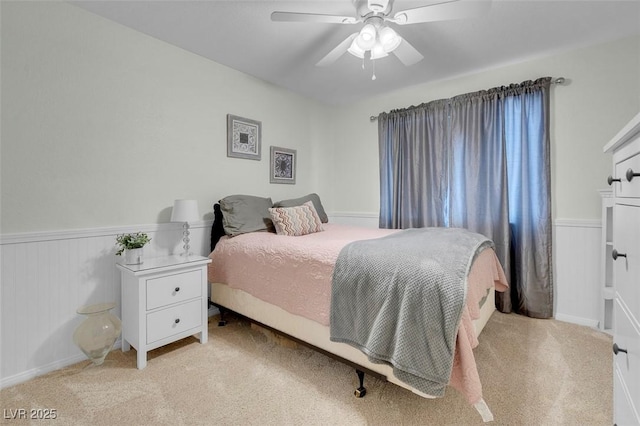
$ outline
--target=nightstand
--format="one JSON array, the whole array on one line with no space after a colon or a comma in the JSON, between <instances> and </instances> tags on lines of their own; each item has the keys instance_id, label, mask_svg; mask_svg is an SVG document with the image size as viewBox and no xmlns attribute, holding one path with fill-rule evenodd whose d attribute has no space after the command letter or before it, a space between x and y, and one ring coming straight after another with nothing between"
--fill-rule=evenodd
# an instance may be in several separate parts
<instances>
[{"instance_id":1,"label":"nightstand","mask_svg":"<svg viewBox=\"0 0 640 426\"><path fill-rule=\"evenodd\" d=\"M146 258L142 264L136 265L116 264L121 273L122 327L122 351L127 352L132 345L137 351L137 369L146 368L147 360L147 352L191 335L199 334L200 344L206 344L208 335L207 265L212 260L206 257L192 255L187 257L183 256L173 256L153 258Z\"/></svg>"}]
</instances>

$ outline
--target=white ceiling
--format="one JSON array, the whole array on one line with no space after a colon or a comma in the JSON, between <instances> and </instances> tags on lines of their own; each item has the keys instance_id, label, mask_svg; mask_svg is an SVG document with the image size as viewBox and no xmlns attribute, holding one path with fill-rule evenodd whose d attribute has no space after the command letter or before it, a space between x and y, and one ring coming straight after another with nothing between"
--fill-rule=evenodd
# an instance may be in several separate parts
<instances>
[{"instance_id":1,"label":"white ceiling","mask_svg":"<svg viewBox=\"0 0 640 426\"><path fill-rule=\"evenodd\" d=\"M375 61L377 80L371 81L371 62L366 60L366 70L362 70L362 60L346 54L329 67L315 67L316 63L350 34L358 30L362 25L272 22L270 16L273 11L288 11L357 16L351 0L245 1L191 1L187 0L161 1L73 1L80 7L131 28L253 76L329 104L346 103L413 85L455 76L578 47L607 41L640 33L640 0L612 1L590 1L493 0L489 14L478 18L401 26L391 25L426 58L407 68L393 55ZM433 3L433 0L396 0L393 7L394 12Z\"/></svg>"}]
</instances>

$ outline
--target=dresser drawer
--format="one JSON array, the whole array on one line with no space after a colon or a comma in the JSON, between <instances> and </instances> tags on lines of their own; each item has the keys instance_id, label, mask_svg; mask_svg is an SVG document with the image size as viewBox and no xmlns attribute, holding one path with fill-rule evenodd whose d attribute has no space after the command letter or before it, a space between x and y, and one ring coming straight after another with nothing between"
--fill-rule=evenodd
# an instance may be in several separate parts
<instances>
[{"instance_id":1,"label":"dresser drawer","mask_svg":"<svg viewBox=\"0 0 640 426\"><path fill-rule=\"evenodd\" d=\"M640 176L632 177L630 182L628 179L627 174L630 170L634 173L640 173L640 153L639 153L625 160L620 162L615 165L615 171L616 177L622 179L615 187L617 197L625 197L640 198Z\"/></svg>"},{"instance_id":2,"label":"dresser drawer","mask_svg":"<svg viewBox=\"0 0 640 426\"><path fill-rule=\"evenodd\" d=\"M615 223L614 238L614 244L613 249L620 254L613 263L614 270L615 288L616 292L625 303L637 322L640 324L640 207L622 204L616 204L614 207L614 219Z\"/></svg>"},{"instance_id":3,"label":"dresser drawer","mask_svg":"<svg viewBox=\"0 0 640 426\"><path fill-rule=\"evenodd\" d=\"M640 424L640 418L637 418L630 395L628 394L628 390L624 384L620 371L614 365L614 386L613 390L614 398L614 424L619 426L628 425L635 425Z\"/></svg>"},{"instance_id":4,"label":"dresser drawer","mask_svg":"<svg viewBox=\"0 0 640 426\"><path fill-rule=\"evenodd\" d=\"M180 333L182 332L202 325L202 299L196 300L147 314L147 345L155 342Z\"/></svg>"},{"instance_id":5,"label":"dresser drawer","mask_svg":"<svg viewBox=\"0 0 640 426\"><path fill-rule=\"evenodd\" d=\"M193 298L202 296L202 272L199 270L174 274L146 280L146 290L147 298L146 309L150 310L171 304L188 300Z\"/></svg>"},{"instance_id":6,"label":"dresser drawer","mask_svg":"<svg viewBox=\"0 0 640 426\"><path fill-rule=\"evenodd\" d=\"M618 299L615 302L614 312L616 328L613 341L618 347L627 351L627 353L621 352L614 356L614 367L617 371L625 385L632 402L638 403L640 400L640 331L636 328ZM640 407L635 407L636 411Z\"/></svg>"}]
</instances>

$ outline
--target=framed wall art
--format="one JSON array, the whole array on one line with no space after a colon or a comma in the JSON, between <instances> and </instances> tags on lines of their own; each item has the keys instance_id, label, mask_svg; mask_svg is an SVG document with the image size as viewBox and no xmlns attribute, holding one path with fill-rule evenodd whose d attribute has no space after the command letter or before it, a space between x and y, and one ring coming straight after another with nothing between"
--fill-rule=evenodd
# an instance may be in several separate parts
<instances>
[{"instance_id":1,"label":"framed wall art","mask_svg":"<svg viewBox=\"0 0 640 426\"><path fill-rule=\"evenodd\" d=\"M272 146L270 147L270 183L292 184L296 184L296 150Z\"/></svg>"},{"instance_id":2,"label":"framed wall art","mask_svg":"<svg viewBox=\"0 0 640 426\"><path fill-rule=\"evenodd\" d=\"M232 157L257 160L261 160L261 122L254 120L244 118L230 114L227 114L227 156Z\"/></svg>"}]
</instances>

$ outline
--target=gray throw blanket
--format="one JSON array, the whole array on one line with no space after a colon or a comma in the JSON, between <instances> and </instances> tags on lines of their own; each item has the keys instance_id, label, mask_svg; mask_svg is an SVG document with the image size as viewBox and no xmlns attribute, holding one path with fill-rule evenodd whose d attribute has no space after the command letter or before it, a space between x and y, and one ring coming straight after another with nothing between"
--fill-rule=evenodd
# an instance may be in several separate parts
<instances>
[{"instance_id":1,"label":"gray throw blanket","mask_svg":"<svg viewBox=\"0 0 640 426\"><path fill-rule=\"evenodd\" d=\"M423 228L405 230L382 238L352 242L344 247L339 254L333 275L330 325L331 341L349 343L366 354L371 362L391 364L397 378L420 391L433 396L443 396L451 375L457 332L466 298L466 278L475 257L484 247L493 247L493 242L482 235L457 228Z\"/></svg>"}]
</instances>

